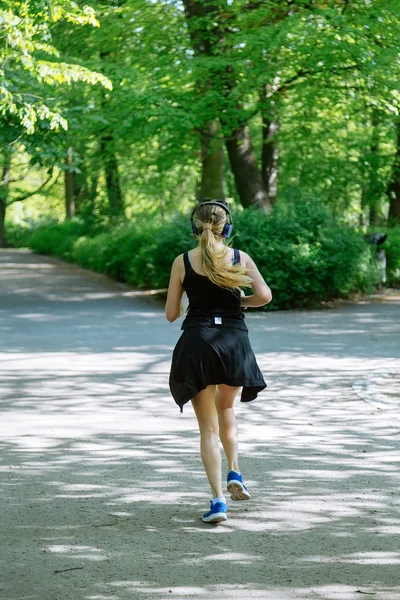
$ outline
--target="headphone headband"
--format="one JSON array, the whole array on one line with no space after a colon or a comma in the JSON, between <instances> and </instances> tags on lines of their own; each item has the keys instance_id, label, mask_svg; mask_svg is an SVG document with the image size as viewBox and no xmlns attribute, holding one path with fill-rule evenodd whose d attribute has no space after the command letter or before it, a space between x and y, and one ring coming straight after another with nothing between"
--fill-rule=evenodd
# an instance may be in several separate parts
<instances>
[{"instance_id":1,"label":"headphone headband","mask_svg":"<svg viewBox=\"0 0 400 600\"><path fill-rule=\"evenodd\" d=\"M229 221L231 225L232 221L232 218L228 205L222 202L218 201L206 200L208 201L203 201L198 204L193 210L191 216L191 223L193 220L193 218L196 211L200 206L207 205L216 205L222 207L225 211L229 217L230 221Z\"/></svg>"},{"instance_id":2,"label":"headphone headband","mask_svg":"<svg viewBox=\"0 0 400 600\"><path fill-rule=\"evenodd\" d=\"M190 220L191 224L192 231L194 235L198 235L197 229L193 219L196 211L200 206L207 205L214 205L219 206L224 209L228 217L221 234L224 239L229 238L232 232L233 225L232 222L232 217L230 211L228 207L224 202L210 200L206 200L201 202L193 209Z\"/></svg>"}]
</instances>

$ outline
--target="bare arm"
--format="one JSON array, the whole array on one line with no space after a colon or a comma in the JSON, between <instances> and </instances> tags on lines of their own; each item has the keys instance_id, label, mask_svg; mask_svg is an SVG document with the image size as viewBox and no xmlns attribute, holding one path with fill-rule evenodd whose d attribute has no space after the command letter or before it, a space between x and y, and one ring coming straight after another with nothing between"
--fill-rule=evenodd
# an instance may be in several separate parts
<instances>
[{"instance_id":1,"label":"bare arm","mask_svg":"<svg viewBox=\"0 0 400 600\"><path fill-rule=\"evenodd\" d=\"M173 322L183 314L184 310L181 303L184 290L181 279L181 274L183 266L183 255L176 257L172 266L165 309L165 316L169 322Z\"/></svg>"},{"instance_id":2,"label":"bare arm","mask_svg":"<svg viewBox=\"0 0 400 600\"><path fill-rule=\"evenodd\" d=\"M263 278L252 258L247 254L241 251L241 253L245 258L245 265L248 271L249 276L254 280L251 286L254 293L248 296L242 296L241 301L241 305L244 307L259 307L268 304L272 299L272 294L270 289Z\"/></svg>"}]
</instances>

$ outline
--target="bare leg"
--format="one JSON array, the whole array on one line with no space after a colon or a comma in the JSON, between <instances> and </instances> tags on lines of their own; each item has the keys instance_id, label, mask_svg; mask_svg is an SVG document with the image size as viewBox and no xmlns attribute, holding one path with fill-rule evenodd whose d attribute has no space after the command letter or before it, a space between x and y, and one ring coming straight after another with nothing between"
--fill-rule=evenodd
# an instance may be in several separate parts
<instances>
[{"instance_id":1,"label":"bare leg","mask_svg":"<svg viewBox=\"0 0 400 600\"><path fill-rule=\"evenodd\" d=\"M224 449L228 464L228 471L233 470L239 472L238 455L238 446L237 425L236 416L233 407L236 395L240 389L239 387L234 387L223 384L218 384L215 398L215 403L217 411L219 424L219 436Z\"/></svg>"},{"instance_id":2,"label":"bare leg","mask_svg":"<svg viewBox=\"0 0 400 600\"><path fill-rule=\"evenodd\" d=\"M201 456L206 473L212 490L213 498L223 496L222 485L221 454L219 446L218 423L218 418L215 403L215 397L216 385L210 385L206 389L202 390L193 398L192 402L199 426L200 434L200 444Z\"/></svg>"}]
</instances>

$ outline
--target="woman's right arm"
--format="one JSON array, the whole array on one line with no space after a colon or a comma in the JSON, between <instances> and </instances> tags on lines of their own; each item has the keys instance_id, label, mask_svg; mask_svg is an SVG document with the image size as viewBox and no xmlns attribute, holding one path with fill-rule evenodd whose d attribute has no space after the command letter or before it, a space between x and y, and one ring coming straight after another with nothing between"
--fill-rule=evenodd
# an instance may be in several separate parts
<instances>
[{"instance_id":1,"label":"woman's right arm","mask_svg":"<svg viewBox=\"0 0 400 600\"><path fill-rule=\"evenodd\" d=\"M250 256L244 252L240 251L245 260L243 261L245 266L248 271L248 275L254 280L251 286L254 293L248 296L242 296L241 301L241 306L246 307L250 306L253 307L259 307L268 304L272 299L272 294L270 289L264 280L256 265Z\"/></svg>"}]
</instances>

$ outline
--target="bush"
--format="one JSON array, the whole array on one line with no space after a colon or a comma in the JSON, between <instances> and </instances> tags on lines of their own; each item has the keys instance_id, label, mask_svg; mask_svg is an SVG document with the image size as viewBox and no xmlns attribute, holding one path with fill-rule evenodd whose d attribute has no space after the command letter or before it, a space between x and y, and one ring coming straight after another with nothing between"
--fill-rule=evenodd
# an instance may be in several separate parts
<instances>
[{"instance_id":1,"label":"bush","mask_svg":"<svg viewBox=\"0 0 400 600\"><path fill-rule=\"evenodd\" d=\"M6 226L7 240L10 247L19 248L30 248L30 240L33 233L33 229L26 226L16 225L12 223L7 223Z\"/></svg>"},{"instance_id":2,"label":"bush","mask_svg":"<svg viewBox=\"0 0 400 600\"><path fill-rule=\"evenodd\" d=\"M174 258L192 247L196 247L196 243L190 231L190 225L187 218L177 217L171 223L157 229L151 228L145 232L146 237L143 244L139 245L136 255L131 264L131 269L127 281L142 288L163 288L168 287L171 268Z\"/></svg>"},{"instance_id":3,"label":"bush","mask_svg":"<svg viewBox=\"0 0 400 600\"><path fill-rule=\"evenodd\" d=\"M175 257L186 250L190 244L191 239L186 219L177 218L173 222L162 227L156 225L139 223L122 225L109 233L103 233L93 238L82 237L75 242L73 252L74 260L82 266L102 272L118 280L130 283L141 289L150 288L164 288L168 286L171 266Z\"/></svg>"},{"instance_id":4,"label":"bush","mask_svg":"<svg viewBox=\"0 0 400 600\"><path fill-rule=\"evenodd\" d=\"M258 211L246 210L235 218L237 233L234 245L247 251L256 262L263 276L272 290L274 299L269 308L312 307L323 301L338 297L347 297L353 293L371 291L378 281L378 275L370 247L365 243L361 234L346 226L338 224L322 204L315 202L306 202L301 204L275 208L273 212L265 216Z\"/></svg>"},{"instance_id":5,"label":"bush","mask_svg":"<svg viewBox=\"0 0 400 600\"><path fill-rule=\"evenodd\" d=\"M232 245L249 253L255 261L273 293L274 299L268 309L316 306L319 302L361 291L368 291L379 281L371 247L364 242L362 235L348 227L336 223L324 206L317 202L304 202L301 204L275 208L268 216L258 210L247 210L234 215L235 235ZM53 223L43 224L34 229L29 240L30 247L37 252L52 254L61 258L74 261L84 267L104 273L118 280L128 282L140 289L159 289L168 287L171 266L175 257L196 244L191 234L187 217L178 216L169 223L162 226L151 222L122 222L111 231L94 234L86 231L82 223L74 220L61 224Z\"/></svg>"},{"instance_id":6,"label":"bush","mask_svg":"<svg viewBox=\"0 0 400 600\"><path fill-rule=\"evenodd\" d=\"M34 229L29 241L29 246L36 252L40 254L49 254L67 260L73 260L73 248L76 241L83 233L85 229L84 224L76 220L71 220L61 224L55 221L41 224Z\"/></svg>"}]
</instances>

